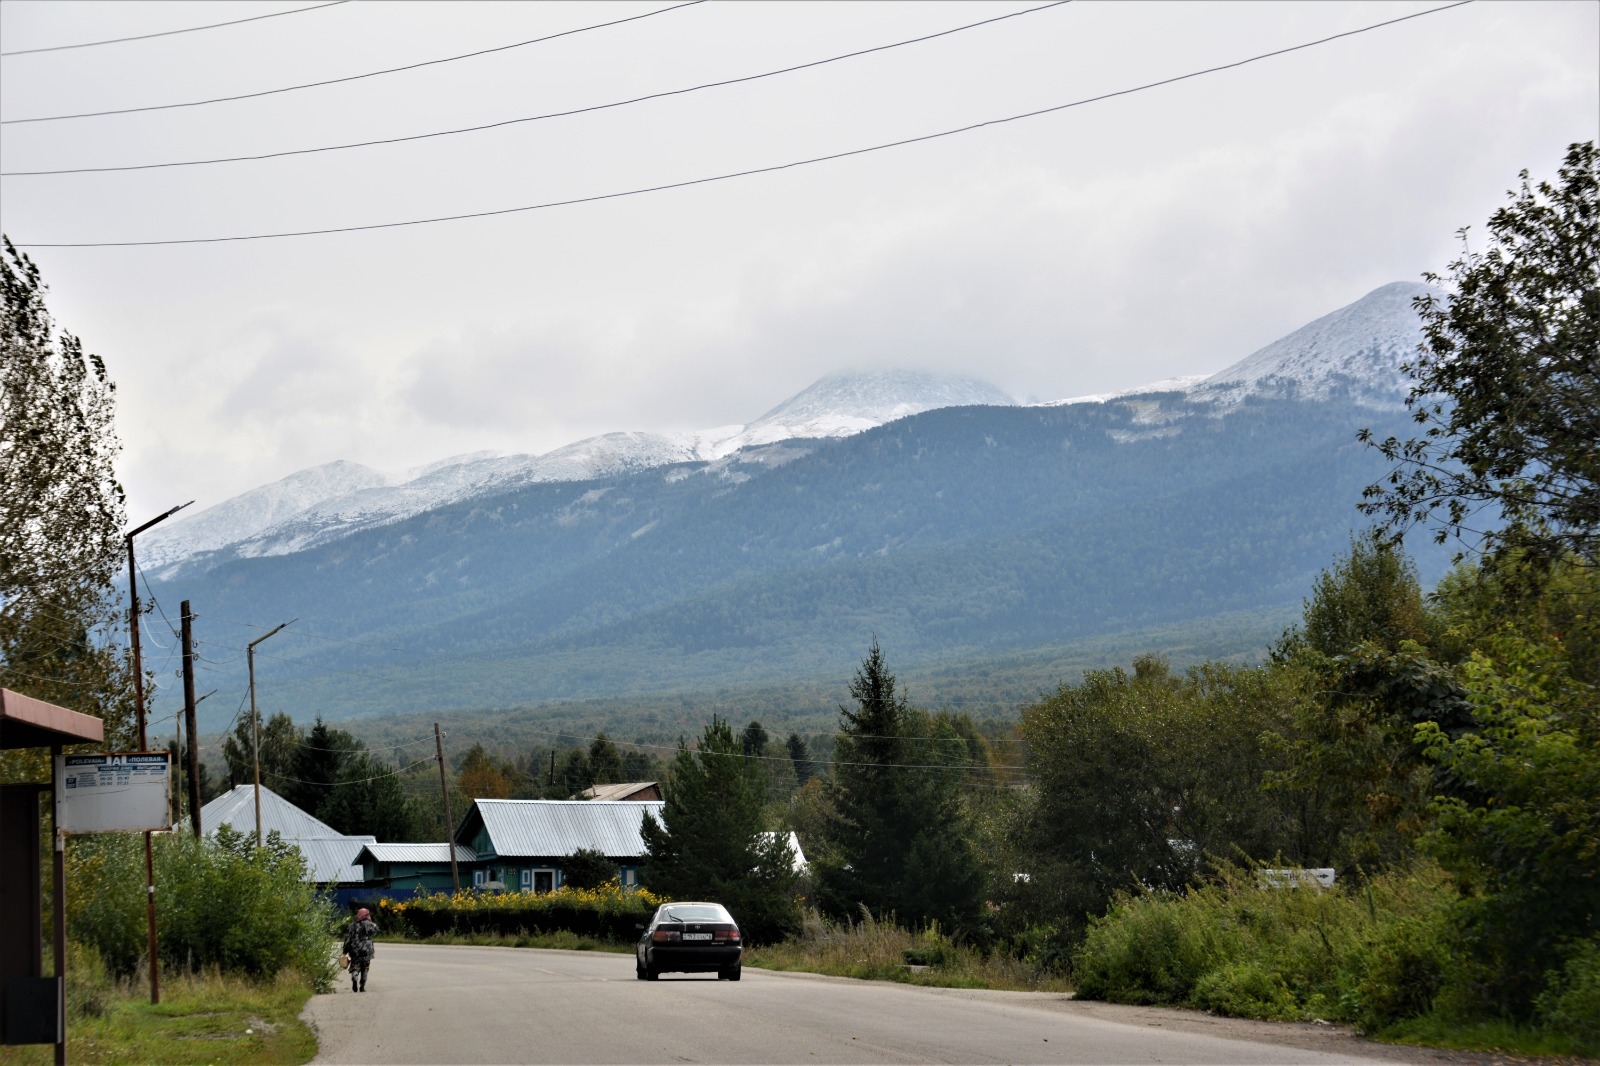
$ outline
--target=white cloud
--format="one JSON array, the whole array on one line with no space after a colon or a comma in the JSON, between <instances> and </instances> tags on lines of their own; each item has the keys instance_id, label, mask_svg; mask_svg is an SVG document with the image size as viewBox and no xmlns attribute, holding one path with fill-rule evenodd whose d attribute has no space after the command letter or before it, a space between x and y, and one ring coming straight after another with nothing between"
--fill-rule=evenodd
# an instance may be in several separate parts
<instances>
[{"instance_id":1,"label":"white cloud","mask_svg":"<svg viewBox=\"0 0 1600 1066\"><path fill-rule=\"evenodd\" d=\"M833 369L898 365L982 375L1017 396L1060 397L1215 369L1378 285L1445 265L1459 225L1481 226L1523 166L1549 176L1567 143L1596 133L1597 7L1583 2L1474 5L1179 85L930 144L723 184L527 215L338 237L146 250L39 251L57 317L105 356L120 387L125 476L139 511L197 495L211 502L301 467L342 457L390 470L477 448L540 451L605 430L689 428L746 421ZM286 161L117 175L5 180L0 223L14 239L221 233L495 208L772 163L1058 103L1379 21L1423 4L1078 4L804 74L514 130ZM706 5L504 56L245 104L73 123L5 127L6 167L172 158L383 136L576 105L784 65L984 18L996 7L972 4ZM616 6L467 4L342 7L154 43L8 60L0 74L6 116L236 91L428 58L593 22ZM9 48L172 22L171 9L150 3L62 5L15 0L0 7ZM202 22L230 4L185 6Z\"/></svg>"}]
</instances>

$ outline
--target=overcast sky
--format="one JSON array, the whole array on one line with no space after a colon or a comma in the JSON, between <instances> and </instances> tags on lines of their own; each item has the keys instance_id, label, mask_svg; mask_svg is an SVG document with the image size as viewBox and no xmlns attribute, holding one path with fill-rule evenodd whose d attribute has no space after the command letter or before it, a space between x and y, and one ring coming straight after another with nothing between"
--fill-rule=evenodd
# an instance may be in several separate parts
<instances>
[{"instance_id":1,"label":"overcast sky","mask_svg":"<svg viewBox=\"0 0 1600 1066\"><path fill-rule=\"evenodd\" d=\"M749 421L826 372L899 366L981 376L1023 400L1064 398L1217 369L1381 284L1446 266L1460 226L1481 227L1523 167L1552 178L1566 145L1600 128L1600 4L1479 2L1244 67L946 139L774 173L597 203L377 232L171 247L35 248L57 319L105 358L116 380L131 520L193 497L203 507L303 467L344 457L389 471L480 448L540 452L601 431L693 429ZM1114 3L1080 0L928 41L764 80L477 133L262 161L124 172L3 178L0 224L15 243L138 241L358 225L514 207L706 177L893 141L1133 87L1439 6L1435 3ZM86 119L0 125L0 170L111 166L280 151L415 134L601 104L823 59L1038 6L1030 3L659 3L398 3L365 0L217 29L0 59L0 117L10 120L255 92L451 56L653 11L659 15L457 62L243 101ZM0 5L4 52L190 27L291 9L302 4L7 1Z\"/></svg>"}]
</instances>

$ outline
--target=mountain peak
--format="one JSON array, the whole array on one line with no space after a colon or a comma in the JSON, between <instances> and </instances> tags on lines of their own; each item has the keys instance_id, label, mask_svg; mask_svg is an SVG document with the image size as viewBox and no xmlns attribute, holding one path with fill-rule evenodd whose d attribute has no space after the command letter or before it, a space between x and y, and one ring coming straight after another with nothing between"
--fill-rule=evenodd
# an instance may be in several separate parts
<instances>
[{"instance_id":1,"label":"mountain peak","mask_svg":"<svg viewBox=\"0 0 1600 1066\"><path fill-rule=\"evenodd\" d=\"M845 436L924 411L953 406L1014 406L1015 400L992 384L970 377L900 369L879 371L843 371L825 376L750 423L739 436L719 446L719 451L731 451L738 447L800 437L812 438Z\"/></svg>"},{"instance_id":2,"label":"mountain peak","mask_svg":"<svg viewBox=\"0 0 1600 1066\"><path fill-rule=\"evenodd\" d=\"M1412 359L1422 338L1420 322L1412 300L1433 290L1423 284L1403 281L1382 285L1350 304L1313 321L1208 378L1189 392L1192 397L1225 404L1236 403L1251 394L1293 391L1303 398L1324 398L1339 390L1347 390L1355 401L1369 407L1392 408L1402 405L1409 386L1401 366Z\"/></svg>"}]
</instances>

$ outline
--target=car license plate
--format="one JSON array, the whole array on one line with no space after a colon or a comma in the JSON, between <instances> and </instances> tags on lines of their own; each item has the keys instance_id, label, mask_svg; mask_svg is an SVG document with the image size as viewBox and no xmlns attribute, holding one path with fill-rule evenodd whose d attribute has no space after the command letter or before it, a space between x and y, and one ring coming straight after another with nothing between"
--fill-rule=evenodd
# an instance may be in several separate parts
<instances>
[{"instance_id":1,"label":"car license plate","mask_svg":"<svg viewBox=\"0 0 1600 1066\"><path fill-rule=\"evenodd\" d=\"M682 934L683 941L708 941L713 938L713 934L708 932Z\"/></svg>"}]
</instances>

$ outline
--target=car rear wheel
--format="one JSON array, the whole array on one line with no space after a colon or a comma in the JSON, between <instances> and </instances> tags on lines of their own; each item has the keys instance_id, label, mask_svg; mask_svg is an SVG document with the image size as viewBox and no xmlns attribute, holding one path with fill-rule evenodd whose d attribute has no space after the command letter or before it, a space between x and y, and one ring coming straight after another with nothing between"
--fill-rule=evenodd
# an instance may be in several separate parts
<instances>
[{"instance_id":1,"label":"car rear wheel","mask_svg":"<svg viewBox=\"0 0 1600 1066\"><path fill-rule=\"evenodd\" d=\"M737 963L731 965L722 967L718 972L718 980L740 981L742 965Z\"/></svg>"},{"instance_id":2,"label":"car rear wheel","mask_svg":"<svg viewBox=\"0 0 1600 1066\"><path fill-rule=\"evenodd\" d=\"M646 980L647 978L646 971L644 965L636 959L636 979L641 980Z\"/></svg>"},{"instance_id":3,"label":"car rear wheel","mask_svg":"<svg viewBox=\"0 0 1600 1066\"><path fill-rule=\"evenodd\" d=\"M646 966L643 973L644 980L655 981L659 979L660 971L652 966Z\"/></svg>"}]
</instances>

